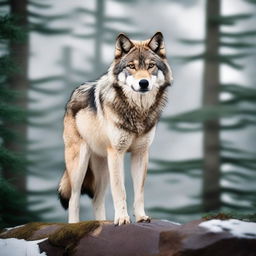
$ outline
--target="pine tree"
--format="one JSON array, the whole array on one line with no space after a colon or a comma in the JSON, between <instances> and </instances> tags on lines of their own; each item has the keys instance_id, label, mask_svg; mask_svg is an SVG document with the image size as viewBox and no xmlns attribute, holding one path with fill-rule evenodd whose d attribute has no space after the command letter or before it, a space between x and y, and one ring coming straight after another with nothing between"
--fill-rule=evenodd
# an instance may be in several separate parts
<instances>
[{"instance_id":1,"label":"pine tree","mask_svg":"<svg viewBox=\"0 0 256 256\"><path fill-rule=\"evenodd\" d=\"M40 219L39 214L44 213L51 208L42 208L36 211L31 209L31 205L40 205L41 201L33 197L34 201L28 203L28 196L33 191L28 191L27 184L27 177L31 172L32 162L27 160L32 157L28 157L29 153L28 146L30 142L27 139L27 135L28 125L36 125L33 119L36 116L44 114L37 111L32 111L28 109L28 93L31 88L42 93L49 93L48 91L35 86L42 82L57 80L60 77L50 77L31 82L28 76L29 50L29 44L28 37L30 32L40 33L50 35L69 33L68 29L62 28L58 29L50 27L51 21L66 17L62 15L49 16L40 14L38 10L50 8L51 4L41 3L37 0L26 1L12 0L10 1L1 1L0 4L3 8L1 19L1 66L0 71L1 81L1 125L0 129L1 143L1 148L0 152L1 160L1 181L1 211L1 226L9 226ZM37 153L42 154L39 149ZM37 154L34 150L33 155ZM37 193L33 192L34 196Z\"/></svg>"},{"instance_id":2,"label":"pine tree","mask_svg":"<svg viewBox=\"0 0 256 256\"><path fill-rule=\"evenodd\" d=\"M14 62L13 53L11 54L9 50L9 44L14 45L20 43L22 44L26 38L26 33L21 27L17 25L17 19L10 16L0 16L0 43L1 47L0 68L0 125L0 227L3 227L22 224L31 220L38 219L36 212L31 212L28 208L27 200L24 191L24 181L23 176L26 171L26 167L28 163L24 154L20 150L24 142L23 129L20 132L17 128L26 122L27 116L25 109L20 106L23 101L24 94L16 88L13 88L11 78L20 74L19 66ZM20 180L21 185L15 185L19 183L16 178L17 176ZM17 144L12 144L12 141L16 141Z\"/></svg>"},{"instance_id":3,"label":"pine tree","mask_svg":"<svg viewBox=\"0 0 256 256\"><path fill-rule=\"evenodd\" d=\"M181 42L190 46L205 43L205 52L191 56L184 56L180 58L184 63L199 60L204 60L203 89L203 93L202 108L174 116L163 118L163 121L172 129L182 132L203 132L203 157L200 159L190 159L186 161L180 161L174 162L158 160L154 162L160 166L160 171L151 171L155 174L160 173L183 173L191 177L200 178L202 175L202 202L195 205L190 205L180 209L165 209L157 207L152 210L168 213L195 213L206 212L214 210L230 210L253 211L256 203L255 198L256 190L253 188L242 187L235 184L238 179L241 182L255 178L256 162L256 152L248 152L240 149L238 145L225 140L221 140L220 135L226 131L243 131L247 128L255 125L255 103L256 89L247 86L236 84L221 84L219 72L221 65L227 65L232 68L238 70L242 70L243 66L239 62L240 59L244 59L251 55L252 49L256 46L247 39L256 37L256 31L252 30L237 32L223 32L219 29L223 26L234 26L241 20L248 20L254 16L250 14L242 14L225 16L220 14L220 0L212 1L208 0L206 7L206 36L205 40L192 40L182 39ZM223 48L235 49L238 52L234 54L224 54L219 50ZM220 96L224 93L229 93L229 100L222 100ZM233 170L227 171L222 170L225 164L229 164ZM246 205L236 203L245 198L250 203ZM227 195L232 199L228 202L223 200L221 195ZM229 186L220 184L223 179L233 185ZM255 4L255 0L250 2ZM236 121L231 123L232 119Z\"/></svg>"}]
</instances>

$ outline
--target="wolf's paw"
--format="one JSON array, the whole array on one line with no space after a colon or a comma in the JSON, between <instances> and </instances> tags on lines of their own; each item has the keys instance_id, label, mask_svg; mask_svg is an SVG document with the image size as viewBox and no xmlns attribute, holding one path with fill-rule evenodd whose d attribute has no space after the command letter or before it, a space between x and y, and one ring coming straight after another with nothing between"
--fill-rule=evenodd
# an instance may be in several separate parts
<instances>
[{"instance_id":1,"label":"wolf's paw","mask_svg":"<svg viewBox=\"0 0 256 256\"><path fill-rule=\"evenodd\" d=\"M114 223L116 226L120 226L125 224L129 224L130 222L130 218L127 214L127 216L121 216L117 218L116 217Z\"/></svg>"},{"instance_id":2,"label":"wolf's paw","mask_svg":"<svg viewBox=\"0 0 256 256\"><path fill-rule=\"evenodd\" d=\"M136 217L136 222L147 222L147 223L151 222L151 218L148 216L140 216Z\"/></svg>"}]
</instances>

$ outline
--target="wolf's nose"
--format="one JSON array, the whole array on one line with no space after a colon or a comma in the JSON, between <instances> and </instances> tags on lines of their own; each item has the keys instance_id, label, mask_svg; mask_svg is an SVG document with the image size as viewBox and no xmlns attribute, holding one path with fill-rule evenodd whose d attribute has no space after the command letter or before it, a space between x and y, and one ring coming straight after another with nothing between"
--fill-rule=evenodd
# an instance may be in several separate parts
<instances>
[{"instance_id":1,"label":"wolf's nose","mask_svg":"<svg viewBox=\"0 0 256 256\"><path fill-rule=\"evenodd\" d=\"M148 80L144 79L143 79L139 81L139 86L140 84L141 89L147 89L149 85L149 84Z\"/></svg>"}]
</instances>

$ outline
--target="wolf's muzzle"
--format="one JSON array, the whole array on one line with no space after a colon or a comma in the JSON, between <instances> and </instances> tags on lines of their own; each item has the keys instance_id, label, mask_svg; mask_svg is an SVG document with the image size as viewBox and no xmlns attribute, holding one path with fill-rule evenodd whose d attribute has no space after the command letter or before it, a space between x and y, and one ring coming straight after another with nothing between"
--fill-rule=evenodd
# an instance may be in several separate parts
<instances>
[{"instance_id":1,"label":"wolf's muzzle","mask_svg":"<svg viewBox=\"0 0 256 256\"><path fill-rule=\"evenodd\" d=\"M141 79L139 82L140 88L140 92L147 92L148 90L149 83L148 80L144 79Z\"/></svg>"}]
</instances>

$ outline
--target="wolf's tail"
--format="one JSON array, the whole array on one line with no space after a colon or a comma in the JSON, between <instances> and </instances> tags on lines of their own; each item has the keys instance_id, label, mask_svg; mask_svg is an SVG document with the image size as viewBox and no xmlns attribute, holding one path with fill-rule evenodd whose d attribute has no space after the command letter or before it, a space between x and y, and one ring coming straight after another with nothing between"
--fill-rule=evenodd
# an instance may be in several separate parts
<instances>
[{"instance_id":1,"label":"wolf's tail","mask_svg":"<svg viewBox=\"0 0 256 256\"><path fill-rule=\"evenodd\" d=\"M62 205L64 209L68 209L69 205L69 201L71 196L71 185L69 176L67 171L65 169L65 171L61 179L58 190L59 197L61 204ZM91 198L93 198L95 193L94 175L89 165L81 188L81 194L86 194Z\"/></svg>"},{"instance_id":2,"label":"wolf's tail","mask_svg":"<svg viewBox=\"0 0 256 256\"><path fill-rule=\"evenodd\" d=\"M68 209L69 201L69 200L71 196L71 185L69 177L67 171L65 170L64 174L61 179L58 190L58 193L61 204L64 209Z\"/></svg>"}]
</instances>

